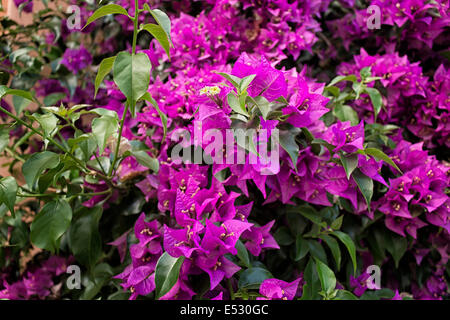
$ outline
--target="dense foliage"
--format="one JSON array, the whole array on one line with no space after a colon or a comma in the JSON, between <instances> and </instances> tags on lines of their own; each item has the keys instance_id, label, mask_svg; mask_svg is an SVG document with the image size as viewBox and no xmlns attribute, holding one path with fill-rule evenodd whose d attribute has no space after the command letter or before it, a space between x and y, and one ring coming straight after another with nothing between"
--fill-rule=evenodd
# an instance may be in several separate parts
<instances>
[{"instance_id":1,"label":"dense foliage","mask_svg":"<svg viewBox=\"0 0 450 320\"><path fill-rule=\"evenodd\" d=\"M243 0L167 1L161 0L71 1L71 11L50 6L33 14L33 23L23 26L5 16L0 18L0 153L9 173L0 178L0 299L443 299L448 298L450 221L449 179L450 115L450 15L449 1L387 0ZM21 12L33 12L33 0L14 0ZM74 265L81 268L81 285L73 285ZM366 8L379 8L379 27L372 28L373 11Z\"/></svg>"}]
</instances>

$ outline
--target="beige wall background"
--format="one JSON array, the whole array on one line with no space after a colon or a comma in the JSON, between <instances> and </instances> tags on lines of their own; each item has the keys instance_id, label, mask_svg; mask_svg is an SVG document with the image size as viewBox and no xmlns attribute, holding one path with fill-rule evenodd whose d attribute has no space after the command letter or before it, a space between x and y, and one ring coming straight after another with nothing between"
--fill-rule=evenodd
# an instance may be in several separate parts
<instances>
[{"instance_id":1,"label":"beige wall background","mask_svg":"<svg viewBox=\"0 0 450 320\"><path fill-rule=\"evenodd\" d=\"M24 25L29 25L32 21L32 13L25 13L23 12L19 14L17 7L15 5L13 0L1 0L4 12L0 12L0 16L6 16L15 21ZM37 12L45 8L44 4L41 1L35 0L33 2L33 12ZM49 0L48 3L49 7L56 7L56 4L60 1L55 1Z\"/></svg>"}]
</instances>

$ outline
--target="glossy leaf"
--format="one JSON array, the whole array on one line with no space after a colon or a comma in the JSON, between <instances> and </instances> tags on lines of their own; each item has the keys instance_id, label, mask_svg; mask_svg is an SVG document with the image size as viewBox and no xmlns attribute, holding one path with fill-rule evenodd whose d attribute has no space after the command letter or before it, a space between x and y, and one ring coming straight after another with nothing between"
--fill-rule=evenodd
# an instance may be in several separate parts
<instances>
[{"instance_id":1,"label":"glossy leaf","mask_svg":"<svg viewBox=\"0 0 450 320\"><path fill-rule=\"evenodd\" d=\"M135 111L134 106L137 100L143 96L147 92L150 81L150 76L151 64L148 56L143 52L133 55L127 52L120 52L114 62L113 69L114 81L122 93L125 95L130 106L130 110L133 117L135 117Z\"/></svg>"},{"instance_id":2,"label":"glossy leaf","mask_svg":"<svg viewBox=\"0 0 450 320\"><path fill-rule=\"evenodd\" d=\"M59 247L59 241L61 237L69 227L72 217L72 210L69 204L65 200L59 199L54 201L47 203L35 217L31 225L31 233L30 235L32 243L39 248L49 250L54 253Z\"/></svg>"},{"instance_id":3,"label":"glossy leaf","mask_svg":"<svg viewBox=\"0 0 450 320\"><path fill-rule=\"evenodd\" d=\"M83 207L76 215L76 218L71 225L69 233L70 245L72 251L77 261L90 268L92 268L101 256L102 250L102 246L101 237L98 229L100 220L102 213L102 208L98 207L88 208Z\"/></svg>"},{"instance_id":4,"label":"glossy leaf","mask_svg":"<svg viewBox=\"0 0 450 320\"><path fill-rule=\"evenodd\" d=\"M328 295L330 295L334 290L336 286L336 278L334 273L328 266L318 259L315 259L316 264L316 268L323 291Z\"/></svg>"},{"instance_id":5,"label":"glossy leaf","mask_svg":"<svg viewBox=\"0 0 450 320\"><path fill-rule=\"evenodd\" d=\"M82 28L84 29L85 28L91 23L100 18L110 14L120 14L128 16L128 12L121 6L116 4L108 4L96 10L88 19L86 25Z\"/></svg>"},{"instance_id":6,"label":"glossy leaf","mask_svg":"<svg viewBox=\"0 0 450 320\"><path fill-rule=\"evenodd\" d=\"M185 257L181 256L177 258L172 257L166 252L164 252L159 259L156 266L155 272L156 298L158 299L160 298L169 292L171 288L175 285L178 280L180 269Z\"/></svg>"},{"instance_id":7,"label":"glossy leaf","mask_svg":"<svg viewBox=\"0 0 450 320\"><path fill-rule=\"evenodd\" d=\"M22 171L25 178L27 184L30 188L34 190L37 186L37 182L42 173L47 169L52 169L56 167L60 163L60 159L58 154L48 151L44 151L42 152L33 154L22 166Z\"/></svg>"},{"instance_id":8,"label":"glossy leaf","mask_svg":"<svg viewBox=\"0 0 450 320\"><path fill-rule=\"evenodd\" d=\"M147 31L148 32L158 41L165 51L169 58L170 60L170 43L168 38L165 32L161 26L156 24L147 24L143 26L143 30Z\"/></svg>"},{"instance_id":9,"label":"glossy leaf","mask_svg":"<svg viewBox=\"0 0 450 320\"><path fill-rule=\"evenodd\" d=\"M355 169L352 174L352 176L363 196L368 206L368 210L370 211L370 205L373 194L373 180L369 177L363 174L359 169Z\"/></svg>"},{"instance_id":10,"label":"glossy leaf","mask_svg":"<svg viewBox=\"0 0 450 320\"><path fill-rule=\"evenodd\" d=\"M357 264L356 255L356 249L355 245L353 241L349 235L343 232L339 231L333 231L331 234L337 237L346 247L348 251L352 261L354 270L354 274L356 271Z\"/></svg>"},{"instance_id":11,"label":"glossy leaf","mask_svg":"<svg viewBox=\"0 0 450 320\"><path fill-rule=\"evenodd\" d=\"M260 267L253 267L245 270L240 274L239 280L238 284L239 288L252 290L258 290L262 282L267 279L273 278L273 276L267 269Z\"/></svg>"},{"instance_id":12,"label":"glossy leaf","mask_svg":"<svg viewBox=\"0 0 450 320\"><path fill-rule=\"evenodd\" d=\"M8 176L10 177L1 178L0 181L0 205L4 204L8 207L14 218L14 207L16 200L16 196L18 188L17 182L16 181L14 177Z\"/></svg>"},{"instance_id":13,"label":"glossy leaf","mask_svg":"<svg viewBox=\"0 0 450 320\"><path fill-rule=\"evenodd\" d=\"M109 116L104 116L96 118L92 121L92 132L99 148L99 154L102 154L106 146L107 141L111 136L117 132L118 128L118 122L116 118Z\"/></svg>"},{"instance_id":14,"label":"glossy leaf","mask_svg":"<svg viewBox=\"0 0 450 320\"><path fill-rule=\"evenodd\" d=\"M95 81L95 90L94 99L95 99L98 92L98 90L105 77L109 74L113 67L116 57L117 56L113 56L113 57L106 58L102 60L99 67Z\"/></svg>"}]
</instances>

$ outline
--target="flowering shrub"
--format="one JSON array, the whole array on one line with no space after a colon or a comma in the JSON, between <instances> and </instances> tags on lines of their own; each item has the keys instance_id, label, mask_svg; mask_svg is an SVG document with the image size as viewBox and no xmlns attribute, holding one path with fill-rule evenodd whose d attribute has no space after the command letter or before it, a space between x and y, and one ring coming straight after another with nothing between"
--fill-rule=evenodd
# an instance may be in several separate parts
<instances>
[{"instance_id":1,"label":"flowering shrub","mask_svg":"<svg viewBox=\"0 0 450 320\"><path fill-rule=\"evenodd\" d=\"M284 300L303 299L448 299L450 218L448 149L450 145L449 9L449 1L237 1L103 1L101 5L73 0L69 14L50 7L36 13L30 26L22 26L6 17L1 18L0 58L0 150L8 171L0 180L0 299L279 299ZM378 28L372 28L370 7L379 9ZM33 1L14 1L25 12L33 12Z\"/></svg>"}]
</instances>

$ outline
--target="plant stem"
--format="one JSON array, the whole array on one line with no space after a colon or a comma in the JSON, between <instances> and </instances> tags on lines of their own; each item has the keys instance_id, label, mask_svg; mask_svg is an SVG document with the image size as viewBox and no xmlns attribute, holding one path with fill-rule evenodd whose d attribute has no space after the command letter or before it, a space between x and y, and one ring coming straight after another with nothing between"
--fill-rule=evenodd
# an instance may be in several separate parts
<instances>
[{"instance_id":1,"label":"plant stem","mask_svg":"<svg viewBox=\"0 0 450 320\"><path fill-rule=\"evenodd\" d=\"M232 286L231 279L230 277L228 280L227 278L227 283L230 295L230 299L233 300L235 300L235 294Z\"/></svg>"},{"instance_id":2,"label":"plant stem","mask_svg":"<svg viewBox=\"0 0 450 320\"><path fill-rule=\"evenodd\" d=\"M44 197L55 196L66 195L66 193L58 193L38 194L26 194L18 193L17 196L20 197ZM71 195L71 197L78 196L91 196L102 195L111 193L112 190L111 189L107 189L107 190L99 192L85 193L80 193Z\"/></svg>"},{"instance_id":3,"label":"plant stem","mask_svg":"<svg viewBox=\"0 0 450 320\"><path fill-rule=\"evenodd\" d=\"M129 108L129 104L127 100L122 117L119 130L119 133L115 150L114 155L113 162L109 170L108 174L108 178L111 178L113 173L114 172L116 163L117 163L119 150L121 141L124 124L125 119ZM134 23L134 27L132 47L132 55L135 55L136 51L137 38L138 30L138 21L139 15L138 0L135 0L135 15L133 19ZM134 110L135 104L134 100L129 102L133 104L132 109L133 110Z\"/></svg>"},{"instance_id":4,"label":"plant stem","mask_svg":"<svg viewBox=\"0 0 450 320\"><path fill-rule=\"evenodd\" d=\"M139 9L138 8L138 0L135 0L135 9L134 24L133 42L132 45L132 54L134 55L136 51L137 36L138 26Z\"/></svg>"},{"instance_id":5,"label":"plant stem","mask_svg":"<svg viewBox=\"0 0 450 320\"><path fill-rule=\"evenodd\" d=\"M117 161L118 160L118 156L120 145L122 135L124 124L125 119L128 111L129 106L127 102L122 116L122 117L120 125L119 134L117 141L116 147L115 149L113 162L109 170L108 174L108 178L111 178L113 172Z\"/></svg>"},{"instance_id":6,"label":"plant stem","mask_svg":"<svg viewBox=\"0 0 450 320\"><path fill-rule=\"evenodd\" d=\"M24 121L7 110L0 106L0 110L26 127L43 138L48 140L53 144L59 149L70 156L75 162L80 165L83 170L87 172L88 170L83 163L83 162L78 159L63 146L61 145L51 137L44 137L44 135L40 132Z\"/></svg>"},{"instance_id":7,"label":"plant stem","mask_svg":"<svg viewBox=\"0 0 450 320\"><path fill-rule=\"evenodd\" d=\"M17 154L17 152L16 152L12 149L8 147L6 147L5 150L6 151L17 160L23 162L25 162L25 159L24 159Z\"/></svg>"}]
</instances>

